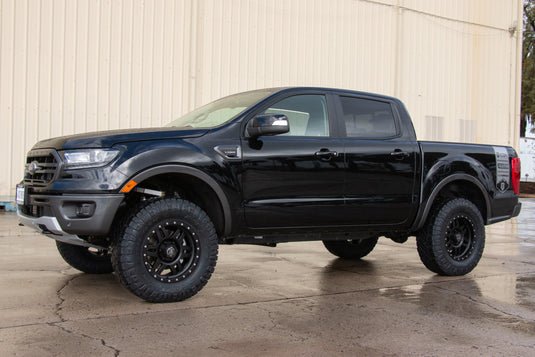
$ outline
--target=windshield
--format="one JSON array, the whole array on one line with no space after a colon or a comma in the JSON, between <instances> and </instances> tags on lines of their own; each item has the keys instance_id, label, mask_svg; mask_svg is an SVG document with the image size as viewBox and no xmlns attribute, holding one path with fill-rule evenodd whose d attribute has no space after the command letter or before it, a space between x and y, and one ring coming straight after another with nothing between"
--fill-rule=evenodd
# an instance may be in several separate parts
<instances>
[{"instance_id":1,"label":"windshield","mask_svg":"<svg viewBox=\"0 0 535 357\"><path fill-rule=\"evenodd\" d=\"M201 107L167 124L168 127L182 127L205 128L212 128L223 124L231 120L262 99L273 93L271 90L259 90L241 93L222 98Z\"/></svg>"}]
</instances>

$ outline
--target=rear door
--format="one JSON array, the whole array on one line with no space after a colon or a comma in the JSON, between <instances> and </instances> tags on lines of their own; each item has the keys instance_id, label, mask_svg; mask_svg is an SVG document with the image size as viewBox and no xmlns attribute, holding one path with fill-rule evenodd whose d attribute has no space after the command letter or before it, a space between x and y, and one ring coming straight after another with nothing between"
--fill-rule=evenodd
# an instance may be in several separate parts
<instances>
[{"instance_id":1,"label":"rear door","mask_svg":"<svg viewBox=\"0 0 535 357\"><path fill-rule=\"evenodd\" d=\"M337 97L338 116L346 133L344 144L346 172L344 186L347 212L344 216L347 220L343 223L350 225L381 225L390 228L394 226L402 227L412 215L415 207L417 170L418 146L417 141L406 139L401 131L400 118L393 103L371 97L363 97L347 95L341 95Z\"/></svg>"},{"instance_id":2,"label":"rear door","mask_svg":"<svg viewBox=\"0 0 535 357\"><path fill-rule=\"evenodd\" d=\"M252 228L275 227L310 227L339 225L342 219L344 207L344 167L343 146L340 138L336 136L332 121L333 113L328 95L320 92L302 94L289 94L275 99L254 115L266 113L287 115L290 125L290 133L273 136L263 136L256 139L243 139L243 170L241 175L244 201L244 212L247 225Z\"/></svg>"}]
</instances>

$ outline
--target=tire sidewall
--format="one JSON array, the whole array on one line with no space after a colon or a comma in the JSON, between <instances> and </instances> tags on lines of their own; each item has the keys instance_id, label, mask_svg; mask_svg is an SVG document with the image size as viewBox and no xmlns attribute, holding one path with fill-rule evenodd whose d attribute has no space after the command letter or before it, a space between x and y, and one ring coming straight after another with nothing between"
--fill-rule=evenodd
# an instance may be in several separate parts
<instances>
[{"instance_id":1,"label":"tire sidewall","mask_svg":"<svg viewBox=\"0 0 535 357\"><path fill-rule=\"evenodd\" d=\"M105 251L104 255L98 255L91 253L87 247L74 245L67 243L56 241L56 246L62 258L71 266L76 269L88 274L105 274L112 273L114 270L111 263L111 258L107 251Z\"/></svg>"},{"instance_id":2,"label":"tire sidewall","mask_svg":"<svg viewBox=\"0 0 535 357\"><path fill-rule=\"evenodd\" d=\"M368 255L375 247L378 241L378 237L373 237L365 239L341 240L329 241L323 241L323 243L326 248L330 253L343 259L359 259L364 257Z\"/></svg>"}]
</instances>

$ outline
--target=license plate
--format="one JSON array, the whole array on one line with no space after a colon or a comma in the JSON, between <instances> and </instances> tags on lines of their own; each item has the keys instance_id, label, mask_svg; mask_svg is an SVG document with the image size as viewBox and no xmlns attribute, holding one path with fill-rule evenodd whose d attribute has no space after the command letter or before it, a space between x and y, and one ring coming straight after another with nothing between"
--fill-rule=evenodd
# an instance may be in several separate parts
<instances>
[{"instance_id":1,"label":"license plate","mask_svg":"<svg viewBox=\"0 0 535 357\"><path fill-rule=\"evenodd\" d=\"M25 186L23 185L17 185L16 190L16 203L19 205L24 205L25 201Z\"/></svg>"}]
</instances>

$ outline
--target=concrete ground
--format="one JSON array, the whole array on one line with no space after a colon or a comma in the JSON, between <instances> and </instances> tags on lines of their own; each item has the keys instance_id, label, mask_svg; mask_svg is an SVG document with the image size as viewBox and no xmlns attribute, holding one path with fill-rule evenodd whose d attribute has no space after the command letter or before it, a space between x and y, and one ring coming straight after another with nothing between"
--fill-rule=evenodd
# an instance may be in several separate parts
<instances>
[{"instance_id":1,"label":"concrete ground","mask_svg":"<svg viewBox=\"0 0 535 357\"><path fill-rule=\"evenodd\" d=\"M17 225L14 214L0 214L0 356L146 356L150 355L239 356L263 356L394 355L438 356L459 354L481 356L535 356L535 231L535 199L523 199L523 210L519 218L487 227L487 246L479 266L469 275L462 277L440 277L427 270L420 262L413 238L401 246L383 238L374 251L360 262L343 261L329 254L320 242L282 244L275 248L251 246L222 246L215 274L199 294L184 302L168 304L152 304L144 302L121 287L114 274L99 276L81 274L62 261L52 240Z\"/></svg>"}]
</instances>

